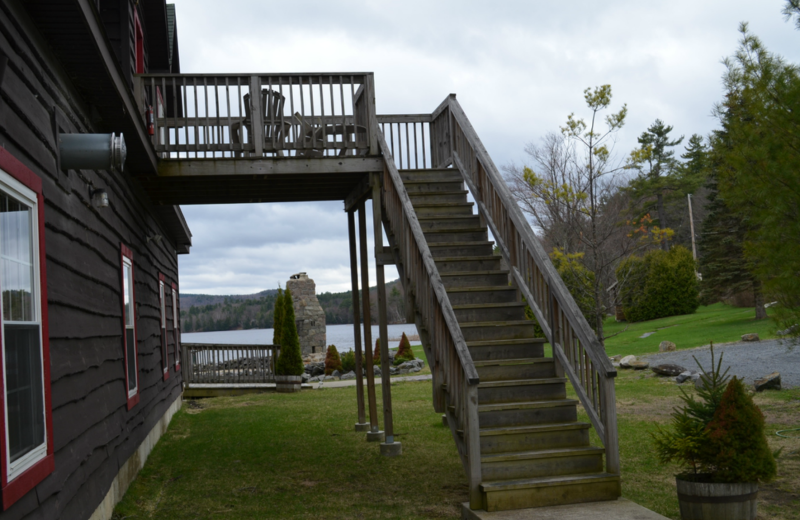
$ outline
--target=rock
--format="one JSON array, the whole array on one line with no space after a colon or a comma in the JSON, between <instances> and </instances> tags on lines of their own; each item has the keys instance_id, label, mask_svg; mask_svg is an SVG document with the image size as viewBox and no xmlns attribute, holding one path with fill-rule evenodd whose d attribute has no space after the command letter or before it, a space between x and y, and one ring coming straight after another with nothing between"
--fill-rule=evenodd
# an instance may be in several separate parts
<instances>
[{"instance_id":1,"label":"rock","mask_svg":"<svg viewBox=\"0 0 800 520\"><path fill-rule=\"evenodd\" d=\"M645 333L638 338L640 339L644 339L656 333L654 332L647 332Z\"/></svg>"},{"instance_id":2,"label":"rock","mask_svg":"<svg viewBox=\"0 0 800 520\"><path fill-rule=\"evenodd\" d=\"M407 369L409 370L415 368L421 369L424 365L423 361L419 359L415 359L413 360L407 361L400 364L395 368L402 369Z\"/></svg>"},{"instance_id":3,"label":"rock","mask_svg":"<svg viewBox=\"0 0 800 520\"><path fill-rule=\"evenodd\" d=\"M667 341L662 341L659 345L659 352L669 352L676 351L676 346L673 342Z\"/></svg>"},{"instance_id":4,"label":"rock","mask_svg":"<svg viewBox=\"0 0 800 520\"><path fill-rule=\"evenodd\" d=\"M629 356L622 357L620 361L620 366L623 368L630 368L629 363L634 362L638 361L637 360L636 356L631 355L627 355Z\"/></svg>"},{"instance_id":5,"label":"rock","mask_svg":"<svg viewBox=\"0 0 800 520\"><path fill-rule=\"evenodd\" d=\"M703 389L705 386L706 381L706 377L701 374L694 374L698 377L692 376L692 378L694 381L695 388L698 390Z\"/></svg>"},{"instance_id":6,"label":"rock","mask_svg":"<svg viewBox=\"0 0 800 520\"><path fill-rule=\"evenodd\" d=\"M301 379L302 383L307 383L310 379L310 377L308 373L304 373L303 375L302 373Z\"/></svg>"},{"instance_id":7,"label":"rock","mask_svg":"<svg viewBox=\"0 0 800 520\"><path fill-rule=\"evenodd\" d=\"M357 378L354 371L351 371L347 373L342 375L340 378L342 380L349 380Z\"/></svg>"},{"instance_id":8,"label":"rock","mask_svg":"<svg viewBox=\"0 0 800 520\"><path fill-rule=\"evenodd\" d=\"M791 326L786 329L779 331L777 331L777 335L782 336L787 336L792 334L796 332L798 328L797 324Z\"/></svg>"},{"instance_id":9,"label":"rock","mask_svg":"<svg viewBox=\"0 0 800 520\"><path fill-rule=\"evenodd\" d=\"M334 370L332 374L331 374L333 377L340 378L342 374L341 373L339 370Z\"/></svg>"},{"instance_id":10,"label":"rock","mask_svg":"<svg viewBox=\"0 0 800 520\"><path fill-rule=\"evenodd\" d=\"M315 377L311 377L308 381L309 383L318 382L321 380L321 376L313 376Z\"/></svg>"},{"instance_id":11,"label":"rock","mask_svg":"<svg viewBox=\"0 0 800 520\"><path fill-rule=\"evenodd\" d=\"M779 372L774 372L764 377L756 380L755 379L754 385L755 391L758 392L769 389L780 390L781 388L781 377Z\"/></svg>"},{"instance_id":12,"label":"rock","mask_svg":"<svg viewBox=\"0 0 800 520\"><path fill-rule=\"evenodd\" d=\"M651 367L651 370L655 373L662 376L673 377L678 376L687 370L685 368L678 365L670 364L663 364Z\"/></svg>"},{"instance_id":13,"label":"rock","mask_svg":"<svg viewBox=\"0 0 800 520\"><path fill-rule=\"evenodd\" d=\"M397 367L390 367L390 375L397 375L400 371Z\"/></svg>"},{"instance_id":14,"label":"rock","mask_svg":"<svg viewBox=\"0 0 800 520\"><path fill-rule=\"evenodd\" d=\"M319 376L324 375L324 363L322 364L316 364L312 365L311 376Z\"/></svg>"},{"instance_id":15,"label":"rock","mask_svg":"<svg viewBox=\"0 0 800 520\"><path fill-rule=\"evenodd\" d=\"M615 355L609 358L612 360L612 361L617 362L621 361L622 357L622 355Z\"/></svg>"},{"instance_id":16,"label":"rock","mask_svg":"<svg viewBox=\"0 0 800 520\"><path fill-rule=\"evenodd\" d=\"M379 366L374 366L373 369L373 373L375 377L379 377L383 374L381 374L381 370Z\"/></svg>"},{"instance_id":17,"label":"rock","mask_svg":"<svg viewBox=\"0 0 800 520\"><path fill-rule=\"evenodd\" d=\"M741 340L744 341L759 341L759 337L757 333L749 333L741 336Z\"/></svg>"},{"instance_id":18,"label":"rock","mask_svg":"<svg viewBox=\"0 0 800 520\"><path fill-rule=\"evenodd\" d=\"M405 368L403 369L401 369L397 372L401 375L404 375L409 373L410 371L409 369Z\"/></svg>"},{"instance_id":19,"label":"rock","mask_svg":"<svg viewBox=\"0 0 800 520\"><path fill-rule=\"evenodd\" d=\"M416 367L409 369L409 373L413 373L420 372L422 368Z\"/></svg>"},{"instance_id":20,"label":"rock","mask_svg":"<svg viewBox=\"0 0 800 520\"><path fill-rule=\"evenodd\" d=\"M687 380L691 379L692 375L696 374L696 372L688 370L686 370L680 374L676 377L676 381L679 385Z\"/></svg>"},{"instance_id":21,"label":"rock","mask_svg":"<svg viewBox=\"0 0 800 520\"><path fill-rule=\"evenodd\" d=\"M327 382L328 381L333 381L337 380L337 378L331 375L329 376L323 376L323 378L322 380Z\"/></svg>"},{"instance_id":22,"label":"rock","mask_svg":"<svg viewBox=\"0 0 800 520\"><path fill-rule=\"evenodd\" d=\"M643 370L649 367L649 363L644 361L632 361L628 363L629 368L632 368L636 370Z\"/></svg>"}]
</instances>

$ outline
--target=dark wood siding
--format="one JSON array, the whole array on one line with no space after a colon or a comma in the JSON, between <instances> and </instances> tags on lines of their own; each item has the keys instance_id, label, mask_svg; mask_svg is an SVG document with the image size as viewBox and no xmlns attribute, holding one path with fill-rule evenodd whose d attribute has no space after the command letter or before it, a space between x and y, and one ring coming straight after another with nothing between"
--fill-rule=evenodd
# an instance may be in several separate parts
<instances>
[{"instance_id":1,"label":"dark wood siding","mask_svg":"<svg viewBox=\"0 0 800 520\"><path fill-rule=\"evenodd\" d=\"M45 236L47 260L55 471L32 491L0 515L0 519L37 518L87 519L108 491L115 475L180 393L181 375L174 372L174 341L169 333L170 379L162 381L157 273L163 272L169 282L178 280L178 266L175 248L138 183L128 175L96 171L60 173L56 169L56 147L51 124L54 107L61 111L66 125L80 132L93 132L90 100L81 100L27 20L14 6L5 2L0 3L0 50L9 60L0 92L0 144L43 179L45 203ZM123 351L119 243L124 243L134 251L135 287L137 301L140 402L131 411L127 411ZM88 182L107 190L111 206L97 210L89 203ZM151 234L160 234L166 238L159 243L145 240ZM166 303L171 313L171 297Z\"/></svg>"}]
</instances>

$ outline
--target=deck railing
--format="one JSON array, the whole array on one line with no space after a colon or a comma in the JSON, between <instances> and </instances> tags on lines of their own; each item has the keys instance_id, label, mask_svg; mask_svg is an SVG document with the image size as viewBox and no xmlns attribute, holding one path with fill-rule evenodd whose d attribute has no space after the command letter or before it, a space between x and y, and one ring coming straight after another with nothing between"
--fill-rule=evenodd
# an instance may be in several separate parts
<instances>
[{"instance_id":1,"label":"deck railing","mask_svg":"<svg viewBox=\"0 0 800 520\"><path fill-rule=\"evenodd\" d=\"M416 115L377 115L378 125L384 136L398 169L425 169L431 167L431 153L430 146L431 114L420 114Z\"/></svg>"},{"instance_id":2,"label":"deck railing","mask_svg":"<svg viewBox=\"0 0 800 520\"><path fill-rule=\"evenodd\" d=\"M619 455L614 382L617 373L532 230L500 174L454 95L450 95L431 115L405 116L403 124L428 124L428 142L403 137L404 153L411 158L425 150L432 168L454 167L459 171L510 270L511 277L532 310L553 350L560 376L568 377L605 448L607 473L619 474Z\"/></svg>"},{"instance_id":3,"label":"deck railing","mask_svg":"<svg viewBox=\"0 0 800 520\"><path fill-rule=\"evenodd\" d=\"M375 155L376 148L369 122L374 120L374 83L372 73L250 74L153 74L139 74L135 78L135 91L141 114L149 126L155 151L164 159L254 157L315 157L339 155Z\"/></svg>"},{"instance_id":4,"label":"deck railing","mask_svg":"<svg viewBox=\"0 0 800 520\"><path fill-rule=\"evenodd\" d=\"M473 508L483 507L479 486L481 481L480 440L478 417L478 391L479 377L419 222L396 165L389 145L382 134L378 136L380 148L386 160L381 185L385 219L391 239L398 248L406 290L413 295L415 308L432 349L433 359L428 359L433 375L435 409L448 415L453 436L470 482L470 501Z\"/></svg>"},{"instance_id":5,"label":"deck railing","mask_svg":"<svg viewBox=\"0 0 800 520\"><path fill-rule=\"evenodd\" d=\"M231 384L274 383L275 367L275 362L279 345L245 345L197 344L183 343L181 351L183 376L186 384L190 386L194 384Z\"/></svg>"}]
</instances>

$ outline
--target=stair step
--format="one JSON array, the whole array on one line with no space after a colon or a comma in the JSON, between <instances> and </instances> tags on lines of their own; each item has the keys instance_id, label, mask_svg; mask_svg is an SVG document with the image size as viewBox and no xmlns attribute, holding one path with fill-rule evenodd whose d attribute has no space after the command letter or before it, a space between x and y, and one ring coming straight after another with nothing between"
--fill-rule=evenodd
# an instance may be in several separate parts
<instances>
[{"instance_id":1,"label":"stair step","mask_svg":"<svg viewBox=\"0 0 800 520\"><path fill-rule=\"evenodd\" d=\"M555 377L555 364L553 358L529 358L527 359L511 359L515 363L501 364L504 360L478 361L475 363L480 379L487 382L491 381L548 378L549 377Z\"/></svg>"},{"instance_id":2,"label":"stair step","mask_svg":"<svg viewBox=\"0 0 800 520\"><path fill-rule=\"evenodd\" d=\"M404 183L409 182L415 183L418 182L456 182L454 181L463 182L463 178L457 170L453 169L447 169L445 170L400 170L399 173Z\"/></svg>"},{"instance_id":3,"label":"stair step","mask_svg":"<svg viewBox=\"0 0 800 520\"><path fill-rule=\"evenodd\" d=\"M515 339L522 339L533 338L535 334L535 325L532 321L524 320L510 320L506 321L474 322L459 323L466 342L477 341ZM443 279L445 275L441 275Z\"/></svg>"},{"instance_id":4,"label":"stair step","mask_svg":"<svg viewBox=\"0 0 800 520\"><path fill-rule=\"evenodd\" d=\"M473 214L473 202L432 203L424 203L420 202L413 205L415 211L417 216L428 215L468 215Z\"/></svg>"},{"instance_id":5,"label":"stair step","mask_svg":"<svg viewBox=\"0 0 800 520\"><path fill-rule=\"evenodd\" d=\"M428 216L418 217L422 231L444 229L483 229L480 225L480 217L476 215L450 215L440 216Z\"/></svg>"},{"instance_id":6,"label":"stair step","mask_svg":"<svg viewBox=\"0 0 800 520\"><path fill-rule=\"evenodd\" d=\"M459 305L485 303L518 302L518 289L507 285L503 286L454 287L448 288L447 293L452 305Z\"/></svg>"},{"instance_id":7,"label":"stair step","mask_svg":"<svg viewBox=\"0 0 800 520\"><path fill-rule=\"evenodd\" d=\"M440 276L446 289L457 287L465 287L488 286L494 285L499 286L507 286L508 282L508 272L499 270L483 270L479 271L468 271L440 273Z\"/></svg>"},{"instance_id":8,"label":"stair step","mask_svg":"<svg viewBox=\"0 0 800 520\"><path fill-rule=\"evenodd\" d=\"M452 272L477 271L481 271L500 270L500 257L492 254L487 256L461 257L452 257L436 258L435 261L439 273Z\"/></svg>"},{"instance_id":9,"label":"stair step","mask_svg":"<svg viewBox=\"0 0 800 520\"><path fill-rule=\"evenodd\" d=\"M483 256L493 254L493 242L487 241L466 242L443 242L429 243L428 246L434 258L445 257L470 256Z\"/></svg>"},{"instance_id":10,"label":"stair step","mask_svg":"<svg viewBox=\"0 0 800 520\"><path fill-rule=\"evenodd\" d=\"M466 190L458 190L456 191L441 191L425 192L421 191L417 192L408 192L409 198L414 206L416 202L425 203L439 203L462 202L466 202L468 191Z\"/></svg>"},{"instance_id":11,"label":"stair step","mask_svg":"<svg viewBox=\"0 0 800 520\"><path fill-rule=\"evenodd\" d=\"M484 340L467 341L467 345L473 360L478 361L499 360L503 360L523 358L543 358L544 354L544 350L543 346L546 340L542 338L531 338Z\"/></svg>"},{"instance_id":12,"label":"stair step","mask_svg":"<svg viewBox=\"0 0 800 520\"><path fill-rule=\"evenodd\" d=\"M589 447L567 448L515 452L487 455L481 457L482 478L484 482L572 475L599 474L603 472L603 459L604 449L590 446Z\"/></svg>"},{"instance_id":13,"label":"stair step","mask_svg":"<svg viewBox=\"0 0 800 520\"><path fill-rule=\"evenodd\" d=\"M424 229L423 233L428 243L447 242L459 242L457 241L471 242L487 240L488 233L486 228L478 227L470 228L448 228Z\"/></svg>"},{"instance_id":14,"label":"stair step","mask_svg":"<svg viewBox=\"0 0 800 520\"><path fill-rule=\"evenodd\" d=\"M478 401L485 404L515 402L529 400L566 399L566 379L554 377L549 378L517 380L505 380L481 382L478 387Z\"/></svg>"},{"instance_id":15,"label":"stair step","mask_svg":"<svg viewBox=\"0 0 800 520\"><path fill-rule=\"evenodd\" d=\"M484 454L525 451L541 449L551 449L586 446L590 446L588 430L591 424L580 422L565 422L567 423L528 424L487 428L481 428L480 435L481 453Z\"/></svg>"},{"instance_id":16,"label":"stair step","mask_svg":"<svg viewBox=\"0 0 800 520\"><path fill-rule=\"evenodd\" d=\"M620 496L620 476L604 473L531 478L505 481L486 481L481 484L481 490L485 493L484 506L487 512L588 502L606 500L614 500Z\"/></svg>"},{"instance_id":17,"label":"stair step","mask_svg":"<svg viewBox=\"0 0 800 520\"><path fill-rule=\"evenodd\" d=\"M485 321L524 320L525 316L524 310L525 304L517 302L504 302L502 303L483 303L471 304L453 305L453 309L457 318L460 323ZM437 267L439 265L437 259Z\"/></svg>"},{"instance_id":18,"label":"stair step","mask_svg":"<svg viewBox=\"0 0 800 520\"><path fill-rule=\"evenodd\" d=\"M507 411L536 409L551 408L565 406L577 406L579 400L566 399L552 399L537 401L511 402L503 403L479 404L478 409L479 413L502 412Z\"/></svg>"},{"instance_id":19,"label":"stair step","mask_svg":"<svg viewBox=\"0 0 800 520\"><path fill-rule=\"evenodd\" d=\"M413 175L408 179L403 179L403 183L408 193L429 192L450 192L463 190L463 181L460 176L456 178L435 179L431 178L425 179L415 179Z\"/></svg>"}]
</instances>

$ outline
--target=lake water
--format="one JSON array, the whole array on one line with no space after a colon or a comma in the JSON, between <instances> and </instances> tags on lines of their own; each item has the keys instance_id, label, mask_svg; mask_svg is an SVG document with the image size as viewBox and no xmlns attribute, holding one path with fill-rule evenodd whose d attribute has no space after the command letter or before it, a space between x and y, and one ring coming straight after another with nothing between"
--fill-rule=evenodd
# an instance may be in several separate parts
<instances>
[{"instance_id":1,"label":"lake water","mask_svg":"<svg viewBox=\"0 0 800 520\"><path fill-rule=\"evenodd\" d=\"M231 331L225 331L186 333L181 333L181 341L185 343L245 344L271 344L273 337L273 329L255 329ZM339 353L354 350L353 324L343 324L341 325L330 325L326 327L327 345L335 345ZM419 343L419 340L411 339L412 336L416 337L418 333L414 324L394 324L388 325L389 347L397 347L401 336L404 331L414 344ZM373 347L375 341L379 336L379 326L374 324L371 328ZM363 337L363 325L362 327L362 339Z\"/></svg>"}]
</instances>

